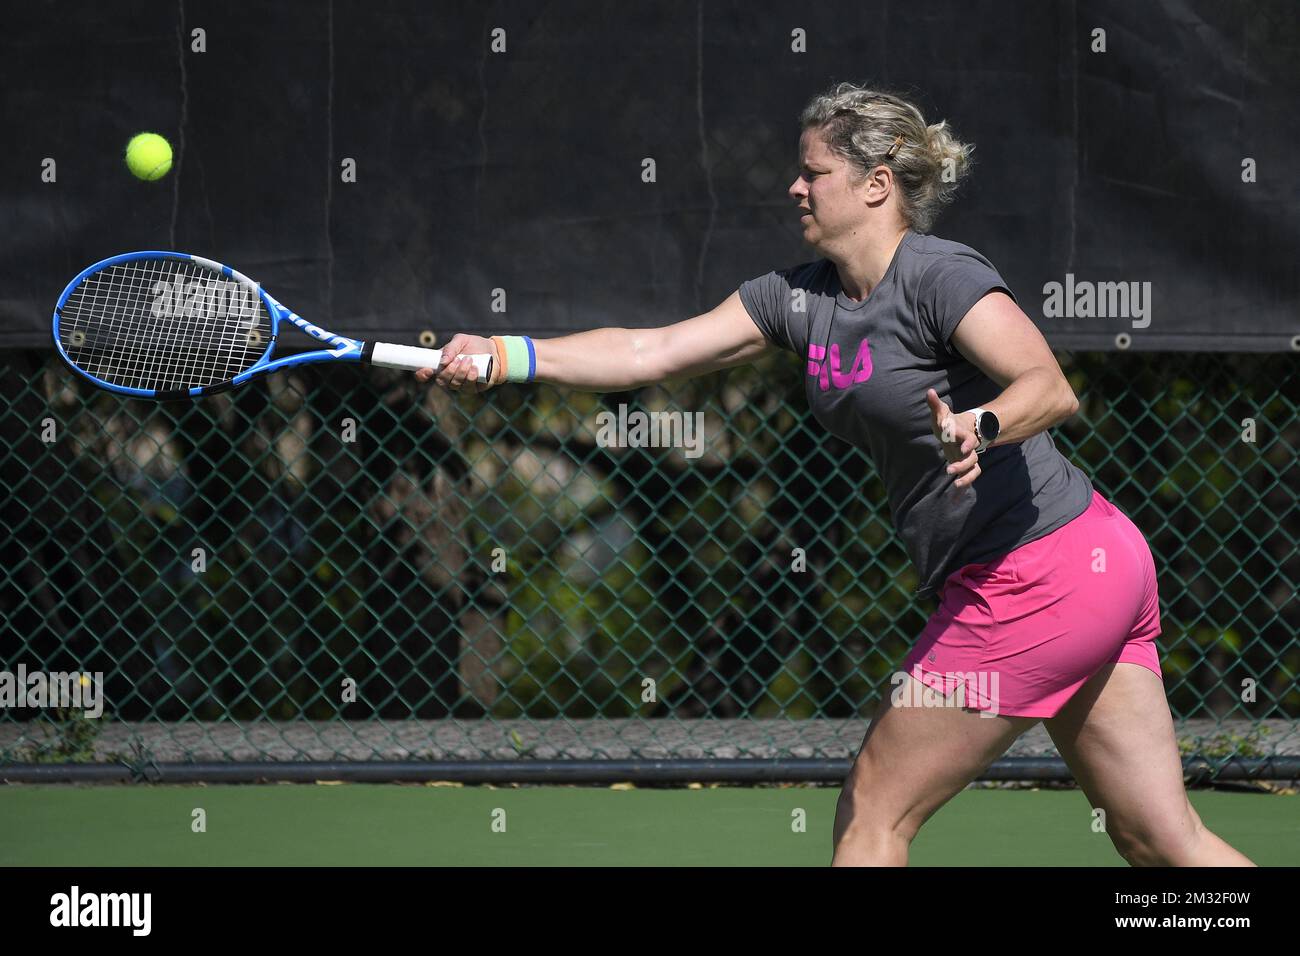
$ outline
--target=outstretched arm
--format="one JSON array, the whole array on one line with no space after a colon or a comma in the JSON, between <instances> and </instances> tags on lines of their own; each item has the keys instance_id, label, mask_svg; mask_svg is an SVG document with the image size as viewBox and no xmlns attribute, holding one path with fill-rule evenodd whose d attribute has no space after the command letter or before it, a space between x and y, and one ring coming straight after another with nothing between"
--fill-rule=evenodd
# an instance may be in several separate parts
<instances>
[{"instance_id":1,"label":"outstretched arm","mask_svg":"<svg viewBox=\"0 0 1300 956\"><path fill-rule=\"evenodd\" d=\"M556 338L535 340L536 380L588 391L619 391L678 377L688 377L753 361L768 345L741 302L736 292L711 311L665 327L648 329L602 328ZM477 383L477 374L470 362L457 362L460 355L494 351L489 339L458 333L443 349L443 363L439 370L423 369L416 373L419 381L434 379L443 386L457 389L469 384L477 391L496 383Z\"/></svg>"}]
</instances>

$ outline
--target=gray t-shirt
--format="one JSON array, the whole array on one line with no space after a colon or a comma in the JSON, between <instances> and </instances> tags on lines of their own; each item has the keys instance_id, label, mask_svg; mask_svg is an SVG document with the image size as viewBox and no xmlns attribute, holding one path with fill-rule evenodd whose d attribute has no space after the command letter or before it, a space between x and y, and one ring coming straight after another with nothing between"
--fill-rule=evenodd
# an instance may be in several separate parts
<instances>
[{"instance_id":1,"label":"gray t-shirt","mask_svg":"<svg viewBox=\"0 0 1300 956\"><path fill-rule=\"evenodd\" d=\"M931 386L956 414L992 400L1003 390L957 351L950 339L959 322L984 295L997 289L1014 297L997 271L981 254L962 244L908 231L881 281L862 302L854 302L843 293L835 266L825 258L744 282L739 290L742 303L769 342L805 357L806 395L815 417L827 430L866 451L883 477L895 526L920 577L917 597L932 596L950 574L966 564L987 562L1062 526L1086 510L1093 492L1089 478L1059 453L1046 431L1018 443L994 446L980 455L981 474L969 488L955 489L939 441L934 437L925 393Z\"/></svg>"}]
</instances>

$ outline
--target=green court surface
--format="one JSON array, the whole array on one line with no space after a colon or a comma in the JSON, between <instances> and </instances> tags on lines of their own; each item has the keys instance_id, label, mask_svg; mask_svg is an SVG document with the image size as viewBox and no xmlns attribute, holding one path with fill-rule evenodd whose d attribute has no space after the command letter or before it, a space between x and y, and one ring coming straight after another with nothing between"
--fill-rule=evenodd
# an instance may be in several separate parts
<instances>
[{"instance_id":1,"label":"green court surface","mask_svg":"<svg viewBox=\"0 0 1300 956\"><path fill-rule=\"evenodd\" d=\"M443 785L287 785L0 786L0 866L455 865L737 865L818 866L828 864L836 788L774 788L630 789L566 787L459 787ZM967 789L932 817L913 844L911 864L934 866L1125 866L1104 834L1092 832L1091 809L1078 791ZM1206 824L1261 865L1300 864L1300 795L1198 791L1190 797ZM206 813L206 833L194 833L190 824L198 807ZM806 832L794 831L800 810L806 820Z\"/></svg>"}]
</instances>

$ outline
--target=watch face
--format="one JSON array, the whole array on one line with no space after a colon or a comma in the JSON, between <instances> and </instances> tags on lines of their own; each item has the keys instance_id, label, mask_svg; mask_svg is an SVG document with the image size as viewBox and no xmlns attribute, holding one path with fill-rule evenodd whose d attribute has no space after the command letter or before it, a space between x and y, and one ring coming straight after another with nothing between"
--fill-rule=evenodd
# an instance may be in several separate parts
<instances>
[{"instance_id":1,"label":"watch face","mask_svg":"<svg viewBox=\"0 0 1300 956\"><path fill-rule=\"evenodd\" d=\"M979 419L978 428L981 437L990 442L996 440L1000 431L1000 424L995 414L989 411L985 411Z\"/></svg>"}]
</instances>

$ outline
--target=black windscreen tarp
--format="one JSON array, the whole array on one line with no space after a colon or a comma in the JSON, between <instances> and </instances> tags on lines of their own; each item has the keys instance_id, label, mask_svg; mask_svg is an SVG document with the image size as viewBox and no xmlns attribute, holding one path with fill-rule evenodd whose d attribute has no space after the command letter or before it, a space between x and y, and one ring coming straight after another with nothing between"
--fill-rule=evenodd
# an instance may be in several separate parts
<instances>
[{"instance_id":1,"label":"black windscreen tarp","mask_svg":"<svg viewBox=\"0 0 1300 956\"><path fill-rule=\"evenodd\" d=\"M1292 0L1051 3L920 0L906 4L727 2L614 5L598 2L458 4L418 2L182 3L25 3L8 8L0 49L5 150L0 151L0 337L9 346L46 345L50 312L65 283L85 265L118 252L158 247L205 255L244 271L309 320L356 337L415 343L420 331L514 331L545 335L604 325L662 325L712 308L746 279L809 259L786 188L796 172L797 113L809 97L835 80L868 81L916 96L931 121L945 117L976 149L973 176L932 232L973 245L992 260L1056 348L1109 349L1127 332L1133 349L1287 351L1300 330L1298 278L1300 9ZM137 130L159 131L177 146L176 167L158 183L136 182L121 165L124 142ZM355 162L355 182L341 181L346 161ZM643 181L645 160L654 160L655 182ZM55 182L41 181L53 159Z\"/></svg>"}]
</instances>

